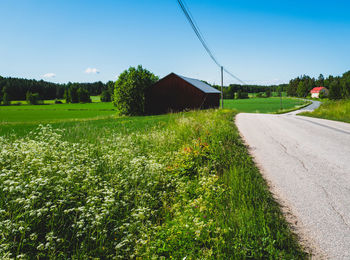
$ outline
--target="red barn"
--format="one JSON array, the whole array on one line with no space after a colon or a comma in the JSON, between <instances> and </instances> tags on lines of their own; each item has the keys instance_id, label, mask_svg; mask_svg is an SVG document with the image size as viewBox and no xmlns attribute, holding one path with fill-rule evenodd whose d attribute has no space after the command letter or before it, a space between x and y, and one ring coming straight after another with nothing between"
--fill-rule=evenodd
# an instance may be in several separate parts
<instances>
[{"instance_id":1,"label":"red barn","mask_svg":"<svg viewBox=\"0 0 350 260\"><path fill-rule=\"evenodd\" d=\"M220 104L220 96L221 92L207 84L199 80L186 77L171 73L154 84L146 93L146 112L149 114L160 114L170 112L176 112L185 110L198 109L218 108Z\"/></svg>"}]
</instances>

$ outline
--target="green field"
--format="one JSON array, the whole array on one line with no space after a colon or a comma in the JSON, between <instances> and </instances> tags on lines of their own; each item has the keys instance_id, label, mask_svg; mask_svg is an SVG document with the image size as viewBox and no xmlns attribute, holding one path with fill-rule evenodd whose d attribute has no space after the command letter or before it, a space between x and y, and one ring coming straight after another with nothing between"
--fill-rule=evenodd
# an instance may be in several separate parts
<instances>
[{"instance_id":1,"label":"green field","mask_svg":"<svg viewBox=\"0 0 350 260\"><path fill-rule=\"evenodd\" d=\"M332 120L341 121L345 122L350 123L350 100L342 100L340 101L323 101L323 102L319 108L312 112L308 112L300 113L299 115L314 117L327 119Z\"/></svg>"},{"instance_id":2,"label":"green field","mask_svg":"<svg viewBox=\"0 0 350 260\"><path fill-rule=\"evenodd\" d=\"M254 98L244 99L224 100L224 108L231 109L235 109L240 112L255 113L275 113L280 111L280 98L274 97L269 98ZM283 110L288 110L306 104L306 102L300 100L289 98L282 98L282 106Z\"/></svg>"},{"instance_id":3,"label":"green field","mask_svg":"<svg viewBox=\"0 0 350 260\"><path fill-rule=\"evenodd\" d=\"M24 105L0 106L0 124L9 123L19 123L17 124L26 123L34 124L43 123L52 123L62 121L89 119L105 118L117 114L112 103L103 103L98 103L74 104L61 104L39 105Z\"/></svg>"},{"instance_id":4,"label":"green field","mask_svg":"<svg viewBox=\"0 0 350 260\"><path fill-rule=\"evenodd\" d=\"M77 259L100 258L133 258L216 259L301 259L306 257L298 245L259 172L241 141L234 123L235 110L209 110L156 116L112 118L74 122L56 122L52 126L16 125L0 139L0 234L0 257L47 258Z\"/></svg>"},{"instance_id":5,"label":"green field","mask_svg":"<svg viewBox=\"0 0 350 260\"><path fill-rule=\"evenodd\" d=\"M47 101L48 104L44 105L28 105L24 104L20 105L0 106L0 125L11 124L25 124L54 123L67 121L88 120L95 120L110 117L115 117L117 113L112 103L105 103L99 102L80 104L51 104ZM224 100L224 107L230 109L234 109L240 112L250 112L271 113L278 112L280 108L280 102L279 98L249 98L251 99L229 100ZM291 109L306 103L299 100L284 98L283 101L283 109ZM94 97L94 101L98 101L98 97Z\"/></svg>"}]
</instances>

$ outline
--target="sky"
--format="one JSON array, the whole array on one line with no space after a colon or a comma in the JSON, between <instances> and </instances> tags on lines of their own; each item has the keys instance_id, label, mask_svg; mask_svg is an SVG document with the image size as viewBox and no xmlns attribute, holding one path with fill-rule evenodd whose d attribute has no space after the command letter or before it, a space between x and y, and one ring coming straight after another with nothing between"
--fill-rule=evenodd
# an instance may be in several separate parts
<instances>
[{"instance_id":1,"label":"sky","mask_svg":"<svg viewBox=\"0 0 350 260\"><path fill-rule=\"evenodd\" d=\"M131 66L141 65L161 78L172 72L189 77L205 80L212 84L220 84L220 70L203 48L178 5L177 0L136 0L132 1L110 0L0 0L0 75L4 77L17 77L62 83L73 82L115 81L120 73ZM333 75L340 75L350 69L350 26L350 1L278 0L184 0L208 44L217 59L225 68L248 84L273 84L288 83L290 79L305 74L316 78L321 72L324 76ZM239 83L228 75L224 74L224 84Z\"/></svg>"}]
</instances>

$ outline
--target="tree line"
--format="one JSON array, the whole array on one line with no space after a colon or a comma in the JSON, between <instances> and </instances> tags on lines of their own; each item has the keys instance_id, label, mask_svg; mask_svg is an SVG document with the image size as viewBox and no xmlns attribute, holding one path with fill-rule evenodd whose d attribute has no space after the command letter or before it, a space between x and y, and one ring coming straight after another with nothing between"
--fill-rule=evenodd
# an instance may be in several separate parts
<instances>
[{"instance_id":1,"label":"tree line","mask_svg":"<svg viewBox=\"0 0 350 260\"><path fill-rule=\"evenodd\" d=\"M248 98L248 94L251 93L256 94L256 97L270 97L272 94L272 92L278 92L280 93L286 91L288 84L273 85L269 86L265 85L247 85L231 84L228 86L223 87L223 95L224 99L241 99ZM221 86L217 85L212 86L220 91L221 91Z\"/></svg>"},{"instance_id":2,"label":"tree line","mask_svg":"<svg viewBox=\"0 0 350 260\"><path fill-rule=\"evenodd\" d=\"M350 70L341 76L335 76L330 75L329 77L325 78L322 74L316 79L306 75L301 76L294 79L290 80L289 84L287 88L287 95L289 96L302 97L306 97L310 95L310 91L315 87L319 87L322 86L329 89L329 98L333 100L346 99L350 98Z\"/></svg>"},{"instance_id":3,"label":"tree line","mask_svg":"<svg viewBox=\"0 0 350 260\"><path fill-rule=\"evenodd\" d=\"M111 101L111 97L113 93L114 82L103 83L100 81L92 83L73 83L61 84L49 82L42 80L24 79L20 78L4 77L0 77L0 102L7 104L11 101L34 99L41 100L66 99L68 102L88 102L87 96L94 96L103 94L107 101ZM81 101L77 97L78 93L81 98Z\"/></svg>"}]
</instances>

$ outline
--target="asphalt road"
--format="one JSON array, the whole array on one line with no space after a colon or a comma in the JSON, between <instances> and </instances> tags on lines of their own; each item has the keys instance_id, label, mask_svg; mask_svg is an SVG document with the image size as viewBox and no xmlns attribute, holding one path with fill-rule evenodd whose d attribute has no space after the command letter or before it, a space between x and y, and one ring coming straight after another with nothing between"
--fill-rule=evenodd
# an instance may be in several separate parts
<instances>
[{"instance_id":1,"label":"asphalt road","mask_svg":"<svg viewBox=\"0 0 350 260\"><path fill-rule=\"evenodd\" d=\"M350 124L300 116L296 116L295 112L282 115L256 114L241 113L236 116L236 123L240 132L273 192L282 202L288 206L309 239L314 245L310 247L321 249L328 259L350 259ZM312 105L318 107L318 103Z\"/></svg>"}]
</instances>

